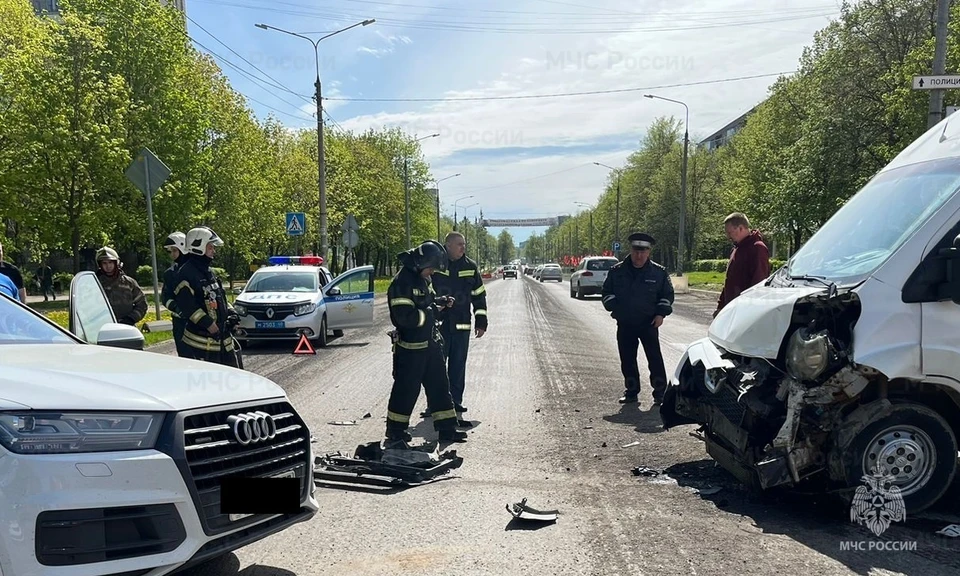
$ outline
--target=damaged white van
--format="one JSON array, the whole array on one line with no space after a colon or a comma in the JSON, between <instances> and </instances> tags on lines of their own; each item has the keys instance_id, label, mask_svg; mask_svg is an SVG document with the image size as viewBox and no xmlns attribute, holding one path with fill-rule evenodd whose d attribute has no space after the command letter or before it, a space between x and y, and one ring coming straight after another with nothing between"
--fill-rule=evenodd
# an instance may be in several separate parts
<instances>
[{"instance_id":1,"label":"damaged white van","mask_svg":"<svg viewBox=\"0 0 960 576\"><path fill-rule=\"evenodd\" d=\"M800 484L819 489L843 491L861 485L863 476L881 472L902 493L907 513L916 513L935 503L948 488L956 473L960 427L960 116L950 116L912 143L830 218L781 269L731 302L712 322L707 337L691 344L678 365L660 411L665 428L698 423L709 454L739 479L758 488Z\"/></svg>"}]
</instances>

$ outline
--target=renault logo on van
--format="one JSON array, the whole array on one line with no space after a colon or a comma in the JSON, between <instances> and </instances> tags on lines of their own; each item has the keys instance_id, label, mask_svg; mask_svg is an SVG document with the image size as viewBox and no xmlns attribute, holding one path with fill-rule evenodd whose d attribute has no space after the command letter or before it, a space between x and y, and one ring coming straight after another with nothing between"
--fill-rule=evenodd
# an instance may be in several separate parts
<instances>
[{"instance_id":1,"label":"renault logo on van","mask_svg":"<svg viewBox=\"0 0 960 576\"><path fill-rule=\"evenodd\" d=\"M271 415L261 411L235 415L228 417L227 421L233 432L234 438L242 445L246 445L272 439L276 436L277 432L276 423Z\"/></svg>"},{"instance_id":2,"label":"renault logo on van","mask_svg":"<svg viewBox=\"0 0 960 576\"><path fill-rule=\"evenodd\" d=\"M275 313L273 308L272 307L268 307L266 311L266 314L267 318L273 318Z\"/></svg>"}]
</instances>

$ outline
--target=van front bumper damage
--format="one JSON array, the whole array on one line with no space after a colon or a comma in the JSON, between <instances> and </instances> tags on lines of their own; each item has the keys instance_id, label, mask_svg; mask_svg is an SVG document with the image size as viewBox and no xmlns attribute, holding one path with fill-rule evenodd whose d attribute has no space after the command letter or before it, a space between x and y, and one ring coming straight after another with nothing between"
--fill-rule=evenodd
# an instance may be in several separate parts
<instances>
[{"instance_id":1,"label":"van front bumper damage","mask_svg":"<svg viewBox=\"0 0 960 576\"><path fill-rule=\"evenodd\" d=\"M862 367L845 366L819 385L807 386L780 372L764 360L726 355L707 338L692 344L682 358L667 390L660 410L664 429L686 424L700 424L695 436L703 440L708 454L729 472L750 487L761 490L783 485L793 485L824 471L831 480L843 481L844 472L839 456L856 434L871 418L889 406L889 402L881 401L846 411L869 383L870 370Z\"/></svg>"}]
</instances>

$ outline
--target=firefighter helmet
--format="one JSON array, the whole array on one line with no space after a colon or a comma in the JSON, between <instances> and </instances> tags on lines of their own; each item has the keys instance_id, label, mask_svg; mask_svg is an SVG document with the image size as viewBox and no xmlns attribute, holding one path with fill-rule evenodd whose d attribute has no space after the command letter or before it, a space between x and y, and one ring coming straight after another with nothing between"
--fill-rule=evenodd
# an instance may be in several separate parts
<instances>
[{"instance_id":1,"label":"firefighter helmet","mask_svg":"<svg viewBox=\"0 0 960 576\"><path fill-rule=\"evenodd\" d=\"M120 259L118 253L112 248L104 246L97 253L96 260L98 264L104 261L113 261L119 263Z\"/></svg>"},{"instance_id":2,"label":"firefighter helmet","mask_svg":"<svg viewBox=\"0 0 960 576\"><path fill-rule=\"evenodd\" d=\"M182 254L186 253L185 242L185 234L178 231L168 235L163 244L164 249L175 248Z\"/></svg>"},{"instance_id":3,"label":"firefighter helmet","mask_svg":"<svg viewBox=\"0 0 960 576\"><path fill-rule=\"evenodd\" d=\"M413 269L418 272L428 268L443 271L447 270L448 257L446 249L438 242L430 240L424 242L419 246L410 250L400 254L400 260L406 266Z\"/></svg>"},{"instance_id":4,"label":"firefighter helmet","mask_svg":"<svg viewBox=\"0 0 960 576\"><path fill-rule=\"evenodd\" d=\"M223 246L223 241L213 230L205 226L191 229L186 235L185 240L185 246L188 253L201 256L205 255L207 246L211 244L216 247Z\"/></svg>"}]
</instances>

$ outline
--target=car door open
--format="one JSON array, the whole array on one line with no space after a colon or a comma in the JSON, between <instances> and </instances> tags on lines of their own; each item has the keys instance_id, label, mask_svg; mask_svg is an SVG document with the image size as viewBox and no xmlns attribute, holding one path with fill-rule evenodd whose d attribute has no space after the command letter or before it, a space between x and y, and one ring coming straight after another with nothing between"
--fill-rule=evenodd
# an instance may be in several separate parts
<instances>
[{"instance_id":1,"label":"car door open","mask_svg":"<svg viewBox=\"0 0 960 576\"><path fill-rule=\"evenodd\" d=\"M338 330L350 328L373 326L374 310L374 268L371 264L349 270L337 278L324 289L324 299L327 311L328 328Z\"/></svg>"},{"instance_id":2,"label":"car door open","mask_svg":"<svg viewBox=\"0 0 960 576\"><path fill-rule=\"evenodd\" d=\"M99 345L142 350L145 342L144 336L136 327L118 323L104 291L94 272L84 271L77 274L71 282L69 300L69 331L86 342Z\"/></svg>"}]
</instances>

